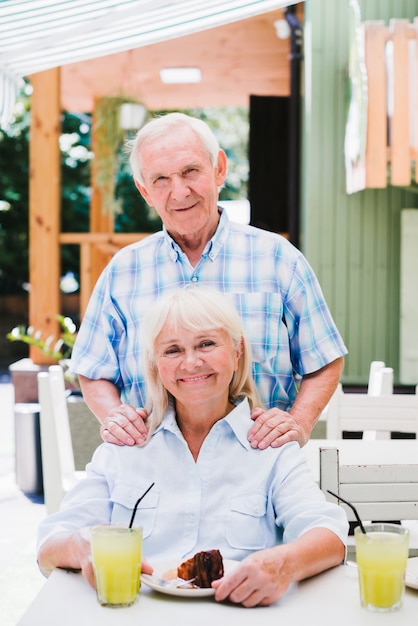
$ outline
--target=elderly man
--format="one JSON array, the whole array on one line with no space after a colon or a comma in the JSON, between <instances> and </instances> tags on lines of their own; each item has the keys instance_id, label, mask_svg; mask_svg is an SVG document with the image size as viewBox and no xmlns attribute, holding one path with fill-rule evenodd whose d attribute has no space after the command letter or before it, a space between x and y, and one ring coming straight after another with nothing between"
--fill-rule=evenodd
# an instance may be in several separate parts
<instances>
[{"instance_id":1,"label":"elderly man","mask_svg":"<svg viewBox=\"0 0 418 626\"><path fill-rule=\"evenodd\" d=\"M252 412L255 422L248 435L253 447L279 446L296 439L303 446L309 438L313 427L340 380L346 349L329 311L314 272L301 252L279 235L249 226L231 223L217 204L219 191L226 178L227 158L210 129L203 121L178 113L172 113L152 120L139 131L131 146L131 165L136 186L148 204L154 207L163 222L163 230L119 251L104 270L95 288L79 331L72 357L72 370L78 374L85 400L102 425L101 432L103 440L121 445L140 443L145 439L144 378L141 369L141 321L144 314L162 293L174 290L190 282L204 283L229 294L242 317L251 340L253 352L253 375L266 409Z\"/></svg>"}]
</instances>

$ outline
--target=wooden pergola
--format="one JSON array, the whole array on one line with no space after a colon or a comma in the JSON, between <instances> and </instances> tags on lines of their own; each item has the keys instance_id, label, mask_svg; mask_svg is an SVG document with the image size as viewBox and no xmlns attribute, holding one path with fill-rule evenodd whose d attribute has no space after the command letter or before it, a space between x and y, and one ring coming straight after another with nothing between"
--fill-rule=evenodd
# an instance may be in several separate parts
<instances>
[{"instance_id":1,"label":"wooden pergola","mask_svg":"<svg viewBox=\"0 0 418 626\"><path fill-rule=\"evenodd\" d=\"M289 39L278 39L274 22L284 17L283 8L255 17L195 34L117 54L63 66L30 75L33 88L31 118L30 164L30 273L29 324L41 330L44 336L57 335L59 329L54 316L61 311L60 282L60 246L68 243L80 245L81 274L80 313L82 317L93 286L104 266L119 248L147 235L143 234L114 234L112 216L103 213L101 198L97 189L92 189L89 233L62 233L60 225L60 198L61 194L59 141L61 111L93 112L97 100L105 96L125 95L140 100L149 110L238 105L248 105L250 95L287 96L290 90ZM201 67L203 81L196 85L162 85L158 72L163 66L182 67L191 65ZM30 358L39 365L50 363L49 359L37 349L31 347Z\"/></svg>"}]
</instances>

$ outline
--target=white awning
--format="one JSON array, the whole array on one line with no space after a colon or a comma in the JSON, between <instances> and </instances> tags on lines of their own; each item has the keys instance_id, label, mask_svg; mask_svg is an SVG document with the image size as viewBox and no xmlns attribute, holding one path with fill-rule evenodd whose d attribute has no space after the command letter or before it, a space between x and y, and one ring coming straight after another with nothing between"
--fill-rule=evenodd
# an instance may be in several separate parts
<instances>
[{"instance_id":1,"label":"white awning","mask_svg":"<svg viewBox=\"0 0 418 626\"><path fill-rule=\"evenodd\" d=\"M0 4L0 121L5 123L9 117L23 77L45 70L71 63L99 57L144 46L240 20L297 3L290 0L74 0L2 0Z\"/></svg>"}]
</instances>

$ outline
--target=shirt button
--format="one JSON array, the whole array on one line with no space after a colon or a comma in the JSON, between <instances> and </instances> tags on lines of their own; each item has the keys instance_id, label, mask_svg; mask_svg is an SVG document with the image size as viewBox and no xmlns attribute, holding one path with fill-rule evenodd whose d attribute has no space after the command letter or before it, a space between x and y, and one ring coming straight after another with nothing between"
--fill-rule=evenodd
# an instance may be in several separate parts
<instances>
[{"instance_id":1,"label":"shirt button","mask_svg":"<svg viewBox=\"0 0 418 626\"><path fill-rule=\"evenodd\" d=\"M193 276L191 280L193 281L191 282L197 282L198 280L199 279L195 276Z\"/></svg>"}]
</instances>

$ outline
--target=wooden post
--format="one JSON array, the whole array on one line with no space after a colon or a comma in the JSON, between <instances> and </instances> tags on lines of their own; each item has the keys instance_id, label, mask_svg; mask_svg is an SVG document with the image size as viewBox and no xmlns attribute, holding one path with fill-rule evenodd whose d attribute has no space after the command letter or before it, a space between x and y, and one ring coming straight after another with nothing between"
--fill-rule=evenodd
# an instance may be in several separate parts
<instances>
[{"instance_id":1,"label":"wooden post","mask_svg":"<svg viewBox=\"0 0 418 626\"><path fill-rule=\"evenodd\" d=\"M30 200L29 223L30 258L29 275L30 288L29 301L29 322L36 330L40 330L44 339L53 334L58 340L59 328L55 316L60 313L60 293L59 289L60 265L59 233L60 227L60 153L59 146L60 124L60 69L56 68L30 76L33 89L31 115L29 196ZM47 364L53 361L38 349L31 346L29 355L36 364Z\"/></svg>"},{"instance_id":2,"label":"wooden post","mask_svg":"<svg viewBox=\"0 0 418 626\"><path fill-rule=\"evenodd\" d=\"M418 121L418 79L415 74L415 79L410 87L414 90L413 93L413 101L414 103L412 115L413 115L414 127L413 147L413 151L410 157L415 160L415 183L418 183ZM415 16L413 24L413 39L415 39L415 59L414 57L415 68L418 68L418 17Z\"/></svg>"},{"instance_id":3,"label":"wooden post","mask_svg":"<svg viewBox=\"0 0 418 626\"><path fill-rule=\"evenodd\" d=\"M409 22L405 19L399 19L390 21L390 27L393 43L393 114L391 124L391 185L407 186L411 185L411 170L409 140L409 93L408 89L409 79L409 65L408 36Z\"/></svg>"},{"instance_id":4,"label":"wooden post","mask_svg":"<svg viewBox=\"0 0 418 626\"><path fill-rule=\"evenodd\" d=\"M386 106L387 96L386 70L384 53L386 38L386 29L383 21L365 22L365 52L368 81L368 106L366 152L366 188L385 188L387 184L387 110Z\"/></svg>"},{"instance_id":5,"label":"wooden post","mask_svg":"<svg viewBox=\"0 0 418 626\"><path fill-rule=\"evenodd\" d=\"M92 175L91 177L92 191L90 207L90 233L114 233L114 216L108 212L104 214L103 207L103 200L101 191L94 184L96 178L95 173L97 166L97 162L94 158L92 164ZM89 265L90 284L92 290L100 274L109 260L110 259L95 247L90 252L88 261ZM95 128L95 124L92 124L92 149L96 155L98 148L98 143ZM94 110L93 116L96 114Z\"/></svg>"}]
</instances>

